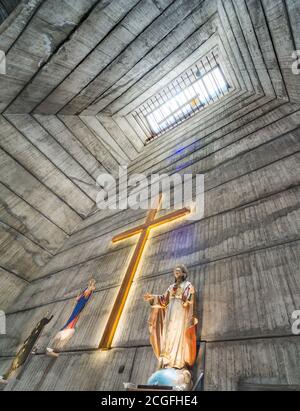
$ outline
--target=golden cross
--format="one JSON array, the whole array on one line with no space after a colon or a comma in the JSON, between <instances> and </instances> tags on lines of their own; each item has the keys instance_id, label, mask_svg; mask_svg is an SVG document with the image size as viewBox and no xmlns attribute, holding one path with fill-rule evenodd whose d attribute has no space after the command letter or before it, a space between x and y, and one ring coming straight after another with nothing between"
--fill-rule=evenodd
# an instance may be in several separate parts
<instances>
[{"instance_id":1,"label":"golden cross","mask_svg":"<svg viewBox=\"0 0 300 411\"><path fill-rule=\"evenodd\" d=\"M160 195L156 207L151 209L147 215L145 223L117 235L112 239L113 243L129 238L140 233L140 236L135 248L133 255L127 269L117 296L112 309L103 334L99 347L100 349L105 350L110 349L123 309L125 304L136 272L144 250L151 229L172 221L191 213L189 208L184 208L170 213L161 217L155 218L161 203L162 195Z\"/></svg>"}]
</instances>

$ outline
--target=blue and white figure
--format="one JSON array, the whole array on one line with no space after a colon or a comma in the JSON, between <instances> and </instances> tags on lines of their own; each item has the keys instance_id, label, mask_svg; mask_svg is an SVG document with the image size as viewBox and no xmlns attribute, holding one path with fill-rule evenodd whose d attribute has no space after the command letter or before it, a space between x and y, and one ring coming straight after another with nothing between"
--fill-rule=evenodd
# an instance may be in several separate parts
<instances>
[{"instance_id":1,"label":"blue and white figure","mask_svg":"<svg viewBox=\"0 0 300 411\"><path fill-rule=\"evenodd\" d=\"M77 297L75 306L68 320L61 330L57 333L54 339L53 343L54 349L50 347L47 348L47 355L54 357L58 357L58 353L54 350L61 350L67 343L71 339L75 332L75 327L79 319L81 313L84 309L91 297L95 289L95 285L96 283L94 279L91 279L88 284L88 287L81 292Z\"/></svg>"}]
</instances>

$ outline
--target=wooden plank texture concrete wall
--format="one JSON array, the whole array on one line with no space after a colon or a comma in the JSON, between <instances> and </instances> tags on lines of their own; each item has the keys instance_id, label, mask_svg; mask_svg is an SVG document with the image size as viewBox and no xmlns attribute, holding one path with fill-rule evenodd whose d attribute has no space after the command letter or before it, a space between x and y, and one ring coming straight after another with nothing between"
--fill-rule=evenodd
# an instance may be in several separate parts
<instances>
[{"instance_id":1,"label":"wooden plank texture concrete wall","mask_svg":"<svg viewBox=\"0 0 300 411\"><path fill-rule=\"evenodd\" d=\"M275 349L287 354L290 347L294 347L299 338L291 335L291 315L300 305L300 285L297 264L299 257L299 176L296 170L296 163L299 158L299 108L286 103L274 108L274 102L264 102L263 109L265 114L255 121L243 125L233 116L225 135L216 130L209 134L208 152L199 143L199 149L186 150L180 159L174 159L174 164L192 164L193 172L205 172L205 217L199 221L174 223L153 232L136 280L130 293L110 354L116 361L113 371L107 374L113 387L122 389L122 382L130 378L146 382L147 376L138 364L142 355L147 361L147 370L155 369L155 359L149 347L146 358L140 347L149 346L147 323L149 308L141 298L145 291L162 292L172 280L171 272L175 263L181 261L190 267L190 280L195 284L199 301L198 312L200 323L197 337L206 343L206 389L236 389L240 377L250 377L257 381L264 377L291 383L299 383L298 355L285 364L285 368L277 379L278 368L260 362L263 351L269 357ZM102 368L95 365L107 355L96 351L106 319L132 252L135 239L112 247L110 241L114 234L139 223L145 218L145 211L125 211L112 213L99 212L89 217L65 243L63 247L41 271L42 278L35 280L22 294L7 316L11 335L1 341L1 351L7 356L12 355L40 316L49 309L55 316L54 322L44 332L39 343L39 354L29 365L16 389L32 389L37 386L41 389L84 389L103 388L105 383L89 378L95 367L99 376ZM42 354L56 332L63 325L73 305L74 298L92 274L97 279L97 290L89 306L81 318L75 338L69 343L68 350L54 365ZM160 156L153 159L149 144L149 171L156 164L156 169L163 170L167 163L174 170L171 158L172 145L186 140L182 138L173 142L161 140ZM71 381L81 360L85 365L87 379L81 387ZM204 141L206 137L196 132L187 143ZM124 376L117 376L115 369L125 364ZM251 352L251 368L247 364L247 358L241 358L247 351ZM134 165L140 172L145 162L144 157ZM214 355L223 356L229 360L215 363ZM229 366L233 371L226 381L221 373L225 375ZM34 382L30 383L30 375L38 370ZM259 108L248 106L248 115ZM66 368L62 376L57 367Z\"/></svg>"},{"instance_id":2,"label":"wooden plank texture concrete wall","mask_svg":"<svg viewBox=\"0 0 300 411\"><path fill-rule=\"evenodd\" d=\"M8 386L6 390L122 390L124 381L145 383L157 364L149 343L147 324L149 308L141 299L145 291L160 293L172 282L172 268L180 261L187 265L198 296L198 343L205 343L205 390L236 390L243 384L300 384L299 336L292 335L291 318L293 311L300 309L300 279L298 270L300 253L299 183L300 89L299 77L292 72L293 52L300 44L299 27L300 3L292 0L154 0L71 1L37 0L21 6L11 22L0 27L0 49L6 52L8 76L0 76L1 97L0 106L0 308L7 312L7 336L0 336L0 368L2 372L36 323L49 310L55 318L44 330L38 344L38 354L27 363L20 381ZM181 220L152 232L110 352L99 352L97 346L135 244L135 239L112 245L112 236L144 221L147 212L141 210L96 210L95 203L97 192L96 179L102 172L117 176L119 165L128 166L129 174L173 173L200 173L205 175L205 217L198 221ZM216 50L231 88L228 94L179 126L145 146L147 135L132 115L139 106L211 50ZM45 350L72 310L74 298L92 276L97 280L97 289L89 305L80 318L75 336L57 360L46 358Z\"/></svg>"}]
</instances>

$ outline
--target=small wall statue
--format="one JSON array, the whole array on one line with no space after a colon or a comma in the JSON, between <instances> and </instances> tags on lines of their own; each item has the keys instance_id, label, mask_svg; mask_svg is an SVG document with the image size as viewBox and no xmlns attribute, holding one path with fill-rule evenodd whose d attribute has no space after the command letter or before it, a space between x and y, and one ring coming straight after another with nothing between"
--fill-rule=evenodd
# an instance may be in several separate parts
<instances>
[{"instance_id":1,"label":"small wall statue","mask_svg":"<svg viewBox=\"0 0 300 411\"><path fill-rule=\"evenodd\" d=\"M96 282L94 279L91 279L88 284L87 288L86 288L77 296L76 300L76 304L67 322L62 329L58 332L54 338L53 342L52 347L47 347L46 352L48 356L56 358L59 356L59 351L61 351L73 336L75 332L75 327L79 319L80 315L90 299L92 295L95 290Z\"/></svg>"},{"instance_id":2,"label":"small wall statue","mask_svg":"<svg viewBox=\"0 0 300 411\"><path fill-rule=\"evenodd\" d=\"M39 322L35 327L29 336L24 342L22 346L19 350L9 369L5 373L3 376L0 376L0 384L7 384L9 379L15 378L20 374L21 368L25 363L31 354L35 354L37 348L35 345L41 333L46 325L52 320L53 316L48 319L49 313L48 311L45 316Z\"/></svg>"},{"instance_id":3,"label":"small wall statue","mask_svg":"<svg viewBox=\"0 0 300 411\"><path fill-rule=\"evenodd\" d=\"M174 271L175 283L172 284L163 295L158 295L144 294L144 300L149 302L152 307L149 321L150 341L158 361L158 370L149 379L147 384L151 386L166 386L173 387L173 389L186 391L192 389L192 376L190 370L196 360L196 326L198 321L194 313L195 307L195 291L193 286L187 279L188 272L186 267L181 264L175 267Z\"/></svg>"}]
</instances>

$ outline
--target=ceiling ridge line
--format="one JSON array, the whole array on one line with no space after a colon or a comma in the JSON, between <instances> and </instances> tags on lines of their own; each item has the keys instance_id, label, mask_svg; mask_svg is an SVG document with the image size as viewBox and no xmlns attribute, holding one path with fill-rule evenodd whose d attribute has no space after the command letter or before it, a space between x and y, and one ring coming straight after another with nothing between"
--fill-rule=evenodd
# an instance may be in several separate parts
<instances>
[{"instance_id":1,"label":"ceiling ridge line","mask_svg":"<svg viewBox=\"0 0 300 411\"><path fill-rule=\"evenodd\" d=\"M187 150L191 149L195 145L201 144L202 141L219 132L223 128L230 125L235 123L239 119L235 119L228 123L219 129L218 129L211 133L209 133L200 138L193 141L192 139L197 136L195 135L192 128L187 134L189 135L188 139L192 142L190 142L181 149ZM166 155L165 159L169 158L174 157L174 153L172 154L167 154L176 147L178 143L173 146L169 146L161 148L157 150L157 154L162 155ZM150 163L150 167L152 168L152 162L159 157L155 156L156 149L154 153L150 152L145 158L145 164ZM141 166L141 158L140 160L131 166L133 167L129 167L129 174L136 172ZM157 165L161 160L155 162ZM180 143L181 144L185 143L182 140ZM213 141L219 139L219 137L214 140ZM252 113L251 110L248 114ZM227 118L225 116L223 119ZM226 131L226 135L228 134ZM186 134L183 135L186 136Z\"/></svg>"},{"instance_id":2,"label":"ceiling ridge line","mask_svg":"<svg viewBox=\"0 0 300 411\"><path fill-rule=\"evenodd\" d=\"M24 277L22 277L22 275L17 273L12 270L5 267L1 265L0 264L0 269L1 269L11 275L17 278L19 278L17 279L23 282L27 284L25 285L30 285L31 283L31 281L27 280L24 274Z\"/></svg>"},{"instance_id":3,"label":"ceiling ridge line","mask_svg":"<svg viewBox=\"0 0 300 411\"><path fill-rule=\"evenodd\" d=\"M246 77L242 76L248 90L250 91L249 86L255 93L256 91L254 87L253 83L248 71L238 42L228 15L228 11L225 6L223 0L219 0L219 6L220 24L221 22L223 32L226 37L228 45L232 46L232 39L234 43L233 55L236 62L238 69L240 65L242 67L239 69L240 73L245 73ZM222 17L222 16L224 16L224 22Z\"/></svg>"},{"instance_id":4,"label":"ceiling ridge line","mask_svg":"<svg viewBox=\"0 0 300 411\"><path fill-rule=\"evenodd\" d=\"M251 24L253 31L257 44L257 46L260 52L260 55L264 64L265 68L273 89L274 95L278 97L277 93L276 92L275 87L268 68L267 66L265 57L261 47L261 43L258 37L257 30L255 27L254 23L253 18L250 13L250 10L248 5L247 2L244 2Z\"/></svg>"},{"instance_id":5,"label":"ceiling ridge line","mask_svg":"<svg viewBox=\"0 0 300 411\"><path fill-rule=\"evenodd\" d=\"M95 116L101 124L105 130L109 133L111 137L115 142L124 154L126 155L128 163L132 160L122 147L120 144L121 144L118 139L113 136L109 130L108 131L107 125L104 124L103 119L99 118L98 115L95 115ZM135 149L133 145L130 140L126 137L123 131L121 130L125 138L129 141L131 146ZM114 121L111 117L107 117L108 121Z\"/></svg>"},{"instance_id":6,"label":"ceiling ridge line","mask_svg":"<svg viewBox=\"0 0 300 411\"><path fill-rule=\"evenodd\" d=\"M19 133L20 133L27 142L31 145L48 161L52 164L54 168L64 175L69 181L81 191L83 195L84 195L92 201L95 201L87 195L77 184L72 181L62 169L55 164L51 158L50 158L34 143L17 127L14 124L8 117L12 115L3 114L3 116L8 123ZM57 193L52 189L45 185L40 178L36 176L30 171L30 172L34 177L36 179L44 185L51 191L75 213L83 220L83 216L71 205ZM46 131L37 120L29 114L24 114L29 116L41 126L47 134L52 135ZM26 166L19 162L22 166L24 168L27 170ZM14 158L16 157L11 156Z\"/></svg>"},{"instance_id":7,"label":"ceiling ridge line","mask_svg":"<svg viewBox=\"0 0 300 411\"><path fill-rule=\"evenodd\" d=\"M115 157L112 152L109 151L104 144L100 138L94 130L90 127L88 123L84 121L83 117L77 115L73 115L78 119L78 121L84 125L91 134L92 135L93 135L97 142L98 143L100 144L102 150L103 148L105 152L105 155L110 155L112 160L117 164L113 164L118 167L119 163L119 162ZM111 173L111 170L108 170L109 173Z\"/></svg>"},{"instance_id":8,"label":"ceiling ridge line","mask_svg":"<svg viewBox=\"0 0 300 411\"><path fill-rule=\"evenodd\" d=\"M187 166L180 170L181 171L210 157L213 156L220 151L224 150L233 145L243 140L248 138L252 135L259 132L264 129L269 127L273 124L271 123L266 126L264 126L257 130L246 135L248 136L241 137L233 142L226 145L222 147L211 153L209 153L199 159L195 160ZM300 127L295 125L295 128L287 132L268 141L254 147L244 152L240 153L235 156L224 161L217 166L210 169L207 169L201 173L203 174L207 174L226 163L231 161L243 155L251 152L255 150L260 147L270 143L295 131ZM282 117L276 121L276 123L298 112L298 111L289 114ZM172 165L176 163L183 160L180 159L175 162ZM189 156L194 154L192 152ZM169 174L173 176L173 173ZM164 169L160 169L160 171ZM218 186L213 186L216 187Z\"/></svg>"},{"instance_id":9,"label":"ceiling ridge line","mask_svg":"<svg viewBox=\"0 0 300 411\"><path fill-rule=\"evenodd\" d=\"M238 25L240 30L239 30L244 41L245 49L247 52L249 59L250 63L251 61L253 71L255 76L258 81L259 86L261 90L264 94L266 94L265 90L263 86L259 75L257 69L254 59L249 46L249 42L247 40L245 36L245 30L243 30L243 27L241 21L240 16L237 10L236 2L232 0L232 5L237 22ZM254 36L256 36L256 32L252 24L253 31ZM249 18L251 22L252 23L251 18L248 13ZM269 75L268 70L266 70L268 74L269 77Z\"/></svg>"},{"instance_id":10,"label":"ceiling ridge line","mask_svg":"<svg viewBox=\"0 0 300 411\"><path fill-rule=\"evenodd\" d=\"M83 88L74 96L55 113L57 114L67 114L62 112L65 108L68 105L78 96L105 70L110 65L115 62L115 61L126 49L130 47L131 44L140 36L158 19L170 8L172 7L177 0L173 0L164 10L163 13L160 14L145 27L132 41L128 43L122 51L122 52L117 55L113 60L98 73L96 77L89 81L85 87ZM82 110L78 111L80 112L72 113L76 115L81 115Z\"/></svg>"},{"instance_id":11,"label":"ceiling ridge line","mask_svg":"<svg viewBox=\"0 0 300 411\"><path fill-rule=\"evenodd\" d=\"M256 123L257 119L262 119L272 113L276 111L280 111L280 108L284 107L284 104L279 105L265 113L260 114L257 118L250 120L248 124ZM283 119L294 114L299 111L300 107L292 111L277 118L274 122L278 122ZM217 141L223 138L221 135L212 141L207 143L197 150L197 151L212 144ZM225 136L235 133L239 130L245 127L245 123L244 125L239 126L233 130L226 132ZM190 144L184 148L185 150L197 143L200 144L201 141L210 136L208 135ZM162 160L158 160L152 167L158 164L167 159L173 157L170 155L166 157L165 156ZM270 126L273 123L268 123L268 124L257 129L257 131L261 130ZM277 101L277 99L274 99L263 104L266 106L271 103ZM257 109L253 109L253 110L244 115L245 116L252 114L252 116ZM168 152L169 150L168 148L163 154ZM178 158L174 163L180 160ZM256 131L249 133L252 134L256 132ZM238 119L239 121L243 116ZM148 162L152 161L150 159ZM133 170L132 172L137 171ZM140 166L140 164L137 165ZM288 104L290 103L285 103ZM231 124L234 122L230 123Z\"/></svg>"},{"instance_id":12,"label":"ceiling ridge line","mask_svg":"<svg viewBox=\"0 0 300 411\"><path fill-rule=\"evenodd\" d=\"M43 182L36 177L32 172L17 159L4 149L1 146L1 150L3 150L7 156L8 156L20 166L29 174L36 180L60 201L73 211L72 212L76 213L76 215L83 220L79 213L75 211L62 199L62 198L49 187ZM56 222L51 219L49 215L48 218L54 225L59 227ZM26 201L20 194L19 196L25 201ZM60 230L61 228L64 232L64 229L60 227ZM13 191L14 193L14 190L10 190ZM39 213L43 214L42 212Z\"/></svg>"},{"instance_id":13,"label":"ceiling ridge line","mask_svg":"<svg viewBox=\"0 0 300 411\"><path fill-rule=\"evenodd\" d=\"M79 162L69 150L69 149L65 148L58 139L59 138L55 137L52 131L50 132L41 121L35 116L47 117L51 117L56 119L61 122L61 123L64 127L64 123L59 119L57 115L33 115L29 114L39 125L47 134L51 136L62 149L72 158L74 162L78 164L79 168L80 168L85 171L86 174L92 179L94 184L96 185L96 180L91 174L88 170L86 170L85 166ZM68 179L72 181L74 185L76 185L83 194L87 197L95 204L95 200L91 197L91 195L87 193L76 183L68 177ZM86 183L84 184L90 185L92 184L84 182Z\"/></svg>"},{"instance_id":14,"label":"ceiling ridge line","mask_svg":"<svg viewBox=\"0 0 300 411\"><path fill-rule=\"evenodd\" d=\"M43 114L41 113L35 112L36 109L45 101L46 101L49 96L74 72L82 63L85 59L89 57L102 42L114 31L118 24L120 24L127 16L142 0L139 0L120 20L116 22L116 23L109 31L104 37L104 38L99 41L95 47L91 49L88 53L76 66L72 68L70 72L56 85L54 87L45 97L31 109L30 113L31 115L36 114ZM102 0L99 0L95 7L96 8ZM59 111L55 112L57 113L48 113L58 115ZM42 71L43 67L38 71ZM51 57L51 59L54 55L54 52ZM72 39L69 39L67 42ZM77 29L80 27L79 25Z\"/></svg>"},{"instance_id":15,"label":"ceiling ridge line","mask_svg":"<svg viewBox=\"0 0 300 411\"><path fill-rule=\"evenodd\" d=\"M58 229L67 237L71 236L62 228L55 223L47 216L40 211L33 205L30 204L27 200L23 198L5 183L1 180L0 183L1 184L8 190L12 193L22 201L23 201L30 207L34 210L49 222L49 223L54 225Z\"/></svg>"},{"instance_id":16,"label":"ceiling ridge line","mask_svg":"<svg viewBox=\"0 0 300 411\"><path fill-rule=\"evenodd\" d=\"M214 19L217 12L210 16L208 20L200 26L195 29L184 41L179 44L174 48L173 48L171 52L163 57L160 61L154 64L147 72L143 74L141 78L140 78L120 95L116 99L120 98L124 94L138 83L142 79L159 66L163 62L169 58L172 54L182 47L183 49L185 43L200 30L209 22ZM172 29L172 31L165 36L137 62L128 71L125 75L126 75L145 59L147 59L148 54L152 53L155 48L167 38L176 29L181 26L182 22L186 19L190 18L190 15L188 15ZM125 76L122 76L117 82L113 84L105 91L92 102L88 107L96 102L96 103L100 101L102 96L106 97L106 92L109 96L109 90ZM98 112L96 115L100 113L108 107L113 102L110 102ZM212 33L209 38L210 38L216 33ZM187 58L196 51L195 49ZM202 43L201 45L197 48L201 47ZM189 14L191 14L195 11L194 11ZM113 115L118 114L114 113Z\"/></svg>"},{"instance_id":17,"label":"ceiling ridge line","mask_svg":"<svg viewBox=\"0 0 300 411\"><path fill-rule=\"evenodd\" d=\"M128 92L138 84L140 80L144 80L145 77L150 76L153 71L158 67L166 60L170 59L173 53L177 51L181 48L184 48L184 44L190 40L198 31L202 30L205 25L209 22L215 18L216 13L207 20L205 24L199 27L193 32L181 43L176 46L166 57L161 60L156 64L149 70L139 79L119 96L102 109L103 110L108 107L112 105L112 106ZM158 90L154 92L149 96L144 98L143 95L145 94L157 84L152 83L150 88L143 90L139 95L134 97L127 103L112 113L112 116L122 115L126 116L131 115L135 112L143 105L149 100L153 98L158 92ZM217 31L214 31L208 36L204 42L200 44L197 48L193 49L180 63L175 66L172 70L187 60L188 60L198 51L203 47L206 42L210 42L217 35ZM195 61L191 64L175 77L163 86L161 87L166 88L180 76L188 69L195 64ZM170 71L167 73L164 72L157 82L159 83L170 74ZM218 48L217 42L209 51L204 53L205 55L214 49ZM135 107L126 110L126 113L122 113L128 105L130 106L135 104ZM145 100L139 103L135 103L135 101L142 98ZM202 57L197 58L198 62ZM161 90L160 86L159 90Z\"/></svg>"},{"instance_id":18,"label":"ceiling ridge line","mask_svg":"<svg viewBox=\"0 0 300 411\"><path fill-rule=\"evenodd\" d=\"M104 147L105 147L106 151L110 152L111 156L113 157L119 167L121 163L117 156L121 158L125 163L129 160L126 154L124 159L124 154L122 152L123 156L118 153L118 151L108 143L107 141L105 146L105 144L100 136L100 132L98 136L98 133L93 128L90 124L90 123L85 120L85 118L92 118L98 122L103 129L107 132L110 137L118 147L122 151L121 147L119 145L106 129L100 121L96 116L87 116L75 115L78 116L81 120L95 136L101 143ZM110 147L108 149L106 145Z\"/></svg>"},{"instance_id":19,"label":"ceiling ridge line","mask_svg":"<svg viewBox=\"0 0 300 411\"><path fill-rule=\"evenodd\" d=\"M205 111L204 110L197 115L192 117L193 121L188 120L172 130L172 132L168 131L162 139L156 138L150 143L146 145L146 156L152 147L152 153L162 147L169 146L174 147L178 144L183 142L184 136L183 134L187 132L189 133L198 126L200 122L203 126L204 121L212 122L212 117L216 115L223 118L224 111L223 107L225 102L228 103L227 111L230 112L236 107L244 104L245 100L250 99L258 99L264 97L257 94L251 93L247 90L233 90L232 92L227 94L225 97L214 104L209 105ZM205 128L204 126L201 129L202 132ZM234 115L234 111L230 115ZM143 152L139 155L142 156ZM136 163L137 159L133 162Z\"/></svg>"},{"instance_id":20,"label":"ceiling ridge line","mask_svg":"<svg viewBox=\"0 0 300 411\"><path fill-rule=\"evenodd\" d=\"M43 250L48 254L53 257L55 256L55 253L54 253L37 242L37 240L33 240L35 239L29 237L24 233L23 233L11 225L6 222L2 220L0 220L0 225L2 225L8 229L8 231L10 230L14 232L21 237L22 237Z\"/></svg>"},{"instance_id":21,"label":"ceiling ridge line","mask_svg":"<svg viewBox=\"0 0 300 411\"><path fill-rule=\"evenodd\" d=\"M275 45L274 40L270 27L268 19L267 20L267 15L263 1L260 1L261 6L264 17L265 22L266 26L269 36L272 46L272 48L280 74L285 91L289 101L291 101L290 97L289 92L286 85L285 77L283 74L282 68L279 60Z\"/></svg>"},{"instance_id":22,"label":"ceiling ridge line","mask_svg":"<svg viewBox=\"0 0 300 411\"><path fill-rule=\"evenodd\" d=\"M86 150L88 151L91 156L95 158L95 159L99 165L99 166L103 167L106 172L109 173L109 170L105 167L104 163L103 165L90 150L86 145L81 142L81 141L74 132L59 114L55 116L63 123L66 128L74 137L80 146L81 146Z\"/></svg>"},{"instance_id":23,"label":"ceiling ridge line","mask_svg":"<svg viewBox=\"0 0 300 411\"><path fill-rule=\"evenodd\" d=\"M178 137L175 136L172 140L165 139L164 143L161 140L159 145L159 139L156 139L157 143L155 149L148 153L142 158L144 159L151 156L154 157L156 152L158 152L162 149L170 150L175 147L183 141L178 141ZM238 95L238 98L244 99L238 102L234 102L234 104L230 106L228 110L234 110L235 106L242 104L245 100L244 96L246 95L246 99L250 99L258 95L253 94L247 95L248 91L243 91L245 92L240 91L233 95L227 94L228 99L232 98L234 101L237 97L235 96ZM212 116L215 115L214 111L220 111L220 117L223 112L221 112L222 104L217 104L219 106L210 106L217 110L215 110L211 113L206 113L210 121L212 121ZM129 171L132 171L141 159L137 158L129 167ZM206 137L215 133L217 131L213 131L205 136L198 139L196 141L199 141ZM197 126L193 126L188 133L192 133ZM186 131L183 136L179 136L182 140L186 138ZM200 120L200 116L194 116L194 120ZM222 118L223 120L229 117L224 115ZM238 112L235 111L230 114L233 115ZM194 135L193 134L188 138L192 139ZM204 128L199 131L205 131L205 126ZM177 128L178 133L182 131ZM195 143L194 141L189 144L191 145ZM186 127L188 125L185 123ZM220 129L224 127L223 125ZM141 156L144 154L140 154Z\"/></svg>"}]
</instances>

